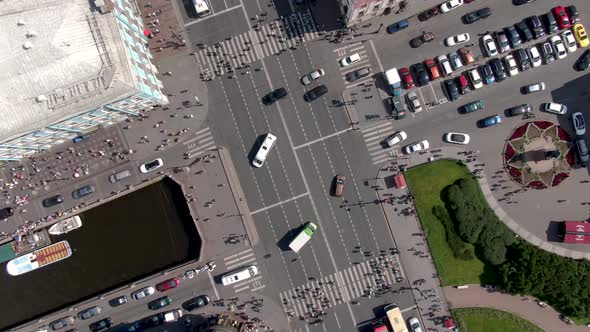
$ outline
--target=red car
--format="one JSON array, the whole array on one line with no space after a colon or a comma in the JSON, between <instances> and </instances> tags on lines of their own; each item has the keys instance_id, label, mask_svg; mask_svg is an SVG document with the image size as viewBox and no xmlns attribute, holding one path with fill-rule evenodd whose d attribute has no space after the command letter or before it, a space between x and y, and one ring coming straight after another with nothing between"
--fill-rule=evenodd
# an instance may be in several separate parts
<instances>
[{"instance_id":1,"label":"red car","mask_svg":"<svg viewBox=\"0 0 590 332\"><path fill-rule=\"evenodd\" d=\"M571 27L571 23L567 13L566 12L565 8L562 6L557 6L552 9L552 10L555 17L558 23L559 28L561 29L565 29Z\"/></svg>"},{"instance_id":2,"label":"red car","mask_svg":"<svg viewBox=\"0 0 590 332\"><path fill-rule=\"evenodd\" d=\"M439 70L433 59L427 59L424 61L424 65L426 66L428 72L431 79L432 80L438 79L440 76Z\"/></svg>"},{"instance_id":3,"label":"red car","mask_svg":"<svg viewBox=\"0 0 590 332\"><path fill-rule=\"evenodd\" d=\"M156 285L156 289L161 292L162 292L178 287L180 283L179 279L175 278L172 278L159 283Z\"/></svg>"},{"instance_id":4,"label":"red car","mask_svg":"<svg viewBox=\"0 0 590 332\"><path fill-rule=\"evenodd\" d=\"M414 81L409 69L405 67L399 70L399 72L404 82L405 86L406 89L410 89L415 87Z\"/></svg>"}]
</instances>

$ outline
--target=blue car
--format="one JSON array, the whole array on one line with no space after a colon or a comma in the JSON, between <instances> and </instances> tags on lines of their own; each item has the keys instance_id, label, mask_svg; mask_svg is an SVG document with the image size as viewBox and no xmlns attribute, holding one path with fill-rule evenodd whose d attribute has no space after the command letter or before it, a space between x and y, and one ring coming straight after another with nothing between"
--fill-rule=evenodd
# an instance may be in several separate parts
<instances>
[{"instance_id":1,"label":"blue car","mask_svg":"<svg viewBox=\"0 0 590 332\"><path fill-rule=\"evenodd\" d=\"M490 65L488 64L484 64L479 67L481 75L483 78L485 84L491 84L495 82L495 79L494 74Z\"/></svg>"},{"instance_id":2,"label":"blue car","mask_svg":"<svg viewBox=\"0 0 590 332\"><path fill-rule=\"evenodd\" d=\"M78 143L83 141L91 137L90 136L89 134L83 134L85 135L81 135L74 138L73 141L74 143Z\"/></svg>"},{"instance_id":3,"label":"blue car","mask_svg":"<svg viewBox=\"0 0 590 332\"><path fill-rule=\"evenodd\" d=\"M402 20L402 21L395 23L387 27L386 31L390 34L397 32L408 27L409 25L409 24L408 20Z\"/></svg>"},{"instance_id":4,"label":"blue car","mask_svg":"<svg viewBox=\"0 0 590 332\"><path fill-rule=\"evenodd\" d=\"M502 122L502 117L499 115L498 114L482 119L480 123L481 123L481 127L486 128L484 127L489 127L494 125L499 124Z\"/></svg>"}]
</instances>

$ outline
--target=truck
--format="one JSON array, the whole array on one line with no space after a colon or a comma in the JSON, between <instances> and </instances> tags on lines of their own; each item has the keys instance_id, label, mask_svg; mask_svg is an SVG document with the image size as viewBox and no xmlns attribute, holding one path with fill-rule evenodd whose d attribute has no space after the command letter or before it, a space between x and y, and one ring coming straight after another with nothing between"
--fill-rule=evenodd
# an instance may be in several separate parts
<instances>
[{"instance_id":1,"label":"truck","mask_svg":"<svg viewBox=\"0 0 590 332\"><path fill-rule=\"evenodd\" d=\"M317 225L309 221L293 240L289 243L289 247L295 252L298 253L301 248L310 240L314 233L317 229Z\"/></svg>"},{"instance_id":2,"label":"truck","mask_svg":"<svg viewBox=\"0 0 590 332\"><path fill-rule=\"evenodd\" d=\"M390 92L393 96L400 96L402 93L401 79L398 72L397 68L393 68L391 69L386 71L385 73L385 77L387 85L389 86Z\"/></svg>"}]
</instances>

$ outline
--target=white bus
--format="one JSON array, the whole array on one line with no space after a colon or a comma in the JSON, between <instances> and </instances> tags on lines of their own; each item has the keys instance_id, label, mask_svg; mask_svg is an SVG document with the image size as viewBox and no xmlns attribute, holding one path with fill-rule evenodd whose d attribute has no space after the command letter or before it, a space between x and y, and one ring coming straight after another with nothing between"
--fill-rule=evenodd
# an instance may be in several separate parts
<instances>
[{"instance_id":1,"label":"white bus","mask_svg":"<svg viewBox=\"0 0 590 332\"><path fill-rule=\"evenodd\" d=\"M276 141L277 137L269 133L267 134L266 134L261 145L252 161L252 165L257 168L262 166L264 163L266 159L269 152L273 146Z\"/></svg>"},{"instance_id":2,"label":"white bus","mask_svg":"<svg viewBox=\"0 0 590 332\"><path fill-rule=\"evenodd\" d=\"M394 304L390 304L384 308L385 311L393 332L408 332L407 325L406 327L405 321L398 306Z\"/></svg>"},{"instance_id":3,"label":"white bus","mask_svg":"<svg viewBox=\"0 0 590 332\"><path fill-rule=\"evenodd\" d=\"M193 3L195 7L196 13L198 17L203 17L211 14L211 13L207 0L193 0Z\"/></svg>"},{"instance_id":4,"label":"white bus","mask_svg":"<svg viewBox=\"0 0 590 332\"><path fill-rule=\"evenodd\" d=\"M235 270L226 274L222 276L222 284L225 286L241 281L248 279L258 274L258 270L256 265L252 265L246 267Z\"/></svg>"}]
</instances>

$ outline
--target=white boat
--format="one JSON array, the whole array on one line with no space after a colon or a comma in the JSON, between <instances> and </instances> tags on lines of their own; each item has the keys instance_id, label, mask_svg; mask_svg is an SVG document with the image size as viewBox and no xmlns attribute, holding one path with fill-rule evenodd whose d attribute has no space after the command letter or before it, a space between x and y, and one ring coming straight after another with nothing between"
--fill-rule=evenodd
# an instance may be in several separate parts
<instances>
[{"instance_id":1,"label":"white boat","mask_svg":"<svg viewBox=\"0 0 590 332\"><path fill-rule=\"evenodd\" d=\"M17 276L70 257L72 253L71 247L67 241L62 241L37 250L33 252L13 259L6 264L6 269L9 274L13 276Z\"/></svg>"},{"instance_id":2,"label":"white boat","mask_svg":"<svg viewBox=\"0 0 590 332\"><path fill-rule=\"evenodd\" d=\"M54 235L61 235L69 232L82 226L81 218L77 215L72 217L62 220L52 225L48 230L49 234Z\"/></svg>"}]
</instances>

